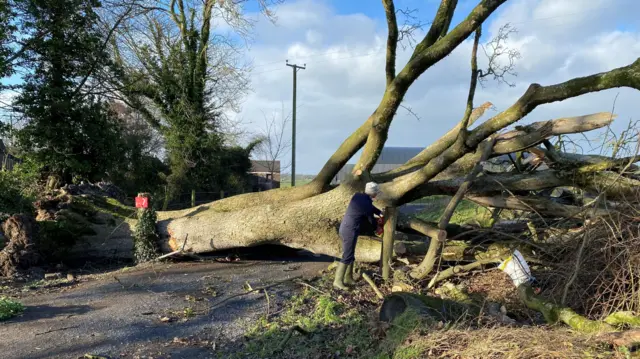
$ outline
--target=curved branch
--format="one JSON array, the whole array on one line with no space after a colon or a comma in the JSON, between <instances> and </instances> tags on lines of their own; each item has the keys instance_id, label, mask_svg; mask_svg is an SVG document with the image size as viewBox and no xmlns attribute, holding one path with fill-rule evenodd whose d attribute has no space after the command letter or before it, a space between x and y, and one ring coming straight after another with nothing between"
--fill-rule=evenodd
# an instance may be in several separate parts
<instances>
[{"instance_id":1,"label":"curved branch","mask_svg":"<svg viewBox=\"0 0 640 359\"><path fill-rule=\"evenodd\" d=\"M480 158L475 166L458 188L458 189L447 205L439 221L438 226L439 230L445 230L456 208L470 187L472 182L482 169L482 162L489 158L494 141L491 139L483 144L485 145L480 147L476 151L480 153ZM411 277L418 279L422 279L432 271L436 262L438 256L440 255L443 241L438 239L430 242L429 248L427 253L420 265L411 272Z\"/></svg>"},{"instance_id":2,"label":"curved branch","mask_svg":"<svg viewBox=\"0 0 640 359\"><path fill-rule=\"evenodd\" d=\"M476 128L467 141L467 145L478 143L493 133L519 120L535 109L538 105L561 101L589 93L615 88L624 87L634 88L640 91L640 57L632 64L609 71L589 76L574 79L554 85L544 86L537 84L532 84L521 98L508 109Z\"/></svg>"}]
</instances>

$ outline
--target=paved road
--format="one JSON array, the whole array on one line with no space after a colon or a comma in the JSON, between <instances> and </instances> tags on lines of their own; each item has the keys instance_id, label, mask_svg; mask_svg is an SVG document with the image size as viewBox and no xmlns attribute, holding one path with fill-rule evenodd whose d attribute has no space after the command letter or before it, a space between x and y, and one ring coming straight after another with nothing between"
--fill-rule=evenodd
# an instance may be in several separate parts
<instances>
[{"instance_id":1,"label":"paved road","mask_svg":"<svg viewBox=\"0 0 640 359\"><path fill-rule=\"evenodd\" d=\"M306 257L306 261L266 261L258 260L229 263L208 262L200 263L157 264L150 268L113 273L77 286L52 293L25 297L20 300L28 307L21 317L0 324L0 346L3 359L77 358L87 353L112 357L134 358L138 355L151 355L155 358L212 358L216 354L214 348L241 337L247 325L267 311L264 293L246 295L231 300L221 307L209 310L212 304L230 295L242 292L244 283L248 281L253 287L299 275L310 276L327 267L327 258ZM291 284L273 288L270 309L274 313L281 301L293 293ZM161 317L171 318L171 322L162 322ZM192 308L187 310L191 317L185 318L185 308Z\"/></svg>"}]
</instances>

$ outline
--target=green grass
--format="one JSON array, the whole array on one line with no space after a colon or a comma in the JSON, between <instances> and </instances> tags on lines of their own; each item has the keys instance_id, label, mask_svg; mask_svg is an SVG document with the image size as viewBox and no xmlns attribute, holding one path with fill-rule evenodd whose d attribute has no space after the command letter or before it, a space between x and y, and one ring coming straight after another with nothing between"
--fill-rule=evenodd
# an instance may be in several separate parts
<instances>
[{"instance_id":1,"label":"green grass","mask_svg":"<svg viewBox=\"0 0 640 359\"><path fill-rule=\"evenodd\" d=\"M344 304L329 294L320 294L310 288L306 288L289 300L284 311L277 318L269 320L264 315L245 335L247 341L243 349L229 353L220 353L225 358L315 358L324 357L337 352L344 354L350 351L361 352L372 344L366 313ZM285 345L280 345L295 325L311 334L307 337L293 331Z\"/></svg>"},{"instance_id":2,"label":"green grass","mask_svg":"<svg viewBox=\"0 0 640 359\"><path fill-rule=\"evenodd\" d=\"M16 301L9 299L8 297L2 296L0 299L0 321L6 320L16 316L20 314L24 311L24 306L20 303Z\"/></svg>"},{"instance_id":3,"label":"green grass","mask_svg":"<svg viewBox=\"0 0 640 359\"><path fill-rule=\"evenodd\" d=\"M489 226L491 219L491 211L484 207L478 205L473 202L463 199L457 206L451 219L450 223L455 224L477 224L483 227ZM448 196L433 196L431 197L427 197L415 202L416 203L427 204L427 209L417 215L417 217L423 220L431 222L437 222L443 214L448 202Z\"/></svg>"},{"instance_id":4,"label":"green grass","mask_svg":"<svg viewBox=\"0 0 640 359\"><path fill-rule=\"evenodd\" d=\"M217 352L218 358L245 359L272 358L286 359L309 358L407 359L420 358L517 358L525 357L564 358L611 358L616 354L592 341L587 336L571 332L562 327L554 328L544 326L510 327L496 325L494 320L486 322L482 318L457 316L446 320L422 317L411 309L395 319L391 325L382 324L377 320L380 302L366 284L359 284L355 292L339 293L330 289L333 274L330 270L323 276L311 282L318 290L305 287L286 302L280 314L274 317L264 315L246 334L244 343L225 348ZM307 336L290 329L296 326L301 328L309 334Z\"/></svg>"}]
</instances>

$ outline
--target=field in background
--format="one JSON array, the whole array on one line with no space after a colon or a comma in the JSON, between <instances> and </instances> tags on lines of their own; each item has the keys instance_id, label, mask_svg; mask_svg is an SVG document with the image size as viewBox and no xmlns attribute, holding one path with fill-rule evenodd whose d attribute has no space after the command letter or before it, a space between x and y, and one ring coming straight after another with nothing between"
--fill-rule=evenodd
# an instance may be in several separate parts
<instances>
[{"instance_id":1,"label":"field in background","mask_svg":"<svg viewBox=\"0 0 640 359\"><path fill-rule=\"evenodd\" d=\"M307 184L311 182L315 177L315 175L296 175L296 186L299 186ZM281 177L281 183L280 181L281 188L284 188L291 187L291 176L284 173Z\"/></svg>"},{"instance_id":2,"label":"field in background","mask_svg":"<svg viewBox=\"0 0 640 359\"><path fill-rule=\"evenodd\" d=\"M478 205L473 202L463 199L458 205L451 219L450 223L455 224L476 224L485 227L489 225L491 218L491 211L484 207ZM423 220L431 222L438 222L450 200L451 196L430 196L411 203L425 207L415 216Z\"/></svg>"}]
</instances>

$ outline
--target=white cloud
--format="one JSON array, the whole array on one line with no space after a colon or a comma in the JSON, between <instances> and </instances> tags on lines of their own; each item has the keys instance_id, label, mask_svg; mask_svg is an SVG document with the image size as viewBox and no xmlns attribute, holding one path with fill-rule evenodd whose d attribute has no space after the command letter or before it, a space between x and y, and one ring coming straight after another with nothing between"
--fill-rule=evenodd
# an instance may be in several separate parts
<instances>
[{"instance_id":1,"label":"white cloud","mask_svg":"<svg viewBox=\"0 0 640 359\"><path fill-rule=\"evenodd\" d=\"M283 101L287 110L291 108L292 79L291 68L285 66L285 59L300 65L306 63L307 69L298 71L297 172L316 173L341 142L368 117L378 104L385 88L384 57L386 34L384 19L373 19L361 14L339 15L324 2L303 0L283 5L277 12L279 23L275 26L262 21L257 25L258 35L250 53L257 66L252 76L254 92L246 99L240 118L259 126L263 123L262 113L280 109ZM619 31L616 26L628 20L640 7L640 3L623 0L515 0L504 5L490 20L484 29L487 39L493 36L501 26L510 21L519 32L511 36L508 45L519 50L523 56L517 65L518 77L511 80L517 84L514 88L493 83L478 89L476 104L491 100L500 111L514 102L532 82L551 84L628 64L640 56L640 33ZM450 55L428 71L411 87L404 101L420 118L419 122L403 108L399 110L392 126L387 144L394 146L426 146L454 126L463 114L469 76L470 41L466 41ZM614 128L620 130L634 114L635 103L640 97L640 92L621 88L539 107L522 122L533 121L609 110L617 93L616 111L620 116ZM398 72L411 54L399 48ZM421 11L426 21L432 20Z\"/></svg>"}]
</instances>

